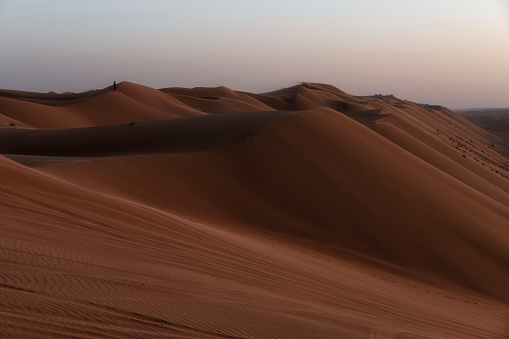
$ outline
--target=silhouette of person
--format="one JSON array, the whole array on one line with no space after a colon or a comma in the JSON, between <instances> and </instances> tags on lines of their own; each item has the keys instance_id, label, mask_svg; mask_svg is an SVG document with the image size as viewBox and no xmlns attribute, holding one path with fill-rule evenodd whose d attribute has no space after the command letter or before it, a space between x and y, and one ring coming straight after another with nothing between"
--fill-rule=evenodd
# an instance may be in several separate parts
<instances>
[{"instance_id":1,"label":"silhouette of person","mask_svg":"<svg viewBox=\"0 0 509 339\"><path fill-rule=\"evenodd\" d=\"M115 91L117 88L116 81L114 81L113 88Z\"/></svg>"}]
</instances>

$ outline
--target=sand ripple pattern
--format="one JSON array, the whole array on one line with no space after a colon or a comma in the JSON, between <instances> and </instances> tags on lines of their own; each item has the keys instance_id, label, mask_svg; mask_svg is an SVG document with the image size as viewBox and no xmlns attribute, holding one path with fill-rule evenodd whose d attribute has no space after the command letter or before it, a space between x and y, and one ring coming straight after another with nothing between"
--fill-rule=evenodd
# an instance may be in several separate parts
<instances>
[{"instance_id":1,"label":"sand ripple pattern","mask_svg":"<svg viewBox=\"0 0 509 339\"><path fill-rule=\"evenodd\" d=\"M471 338L507 338L509 334L509 184L504 164L507 160L485 145L492 137L446 108L421 105L389 96L353 97L330 85L307 83L274 92L258 94L234 91L225 87L157 90L125 82L119 88L65 95L0 91L0 149L9 156L0 156L0 338Z\"/></svg>"}]
</instances>

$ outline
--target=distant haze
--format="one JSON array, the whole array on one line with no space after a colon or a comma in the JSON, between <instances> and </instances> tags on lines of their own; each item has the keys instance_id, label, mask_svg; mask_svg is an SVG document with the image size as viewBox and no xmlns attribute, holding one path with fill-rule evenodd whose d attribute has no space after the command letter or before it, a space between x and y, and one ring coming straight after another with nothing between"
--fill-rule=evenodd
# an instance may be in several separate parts
<instances>
[{"instance_id":1,"label":"distant haze","mask_svg":"<svg viewBox=\"0 0 509 339\"><path fill-rule=\"evenodd\" d=\"M0 0L0 88L45 92L80 91L108 86L115 81L126 80L157 88L175 86L223 86L255 92L270 91L305 81L329 83L349 93L363 95L378 93L395 95L403 99L457 108L478 107L509 107L509 8L506 1L450 0L405 1L401 0L351 0L343 1L265 0L251 1L229 0L107 0L51 0L41 1L19 0Z\"/></svg>"}]
</instances>

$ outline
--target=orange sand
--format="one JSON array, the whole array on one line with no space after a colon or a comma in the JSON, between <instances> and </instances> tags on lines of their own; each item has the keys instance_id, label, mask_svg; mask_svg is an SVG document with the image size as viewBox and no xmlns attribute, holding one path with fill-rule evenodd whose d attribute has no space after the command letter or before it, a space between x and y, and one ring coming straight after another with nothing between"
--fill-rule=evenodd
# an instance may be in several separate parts
<instances>
[{"instance_id":1,"label":"orange sand","mask_svg":"<svg viewBox=\"0 0 509 339\"><path fill-rule=\"evenodd\" d=\"M76 94L45 94L0 90L0 266L0 338L96 337L131 338L503 338L509 337L509 202L508 160L486 145L493 136L447 109L420 105L393 97L353 97L329 85L306 83L271 93L253 94L224 88L168 88L159 90L124 82L114 92L111 88Z\"/></svg>"}]
</instances>

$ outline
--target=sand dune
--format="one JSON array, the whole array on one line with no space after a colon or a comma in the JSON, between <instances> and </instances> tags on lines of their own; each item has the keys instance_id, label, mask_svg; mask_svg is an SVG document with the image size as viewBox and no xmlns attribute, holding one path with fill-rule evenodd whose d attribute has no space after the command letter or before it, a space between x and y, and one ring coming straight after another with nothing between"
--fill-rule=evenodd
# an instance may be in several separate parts
<instances>
[{"instance_id":1,"label":"sand dune","mask_svg":"<svg viewBox=\"0 0 509 339\"><path fill-rule=\"evenodd\" d=\"M86 96L78 100L73 100L64 105L54 105L44 100L27 101L26 97L21 100L7 96L3 98L0 91L0 113L8 117L38 128L71 128L121 124L135 121L139 122L146 121L169 119L178 117L200 115L204 114L181 103L177 100L156 90L126 82L119 85L116 91L109 88L99 91L93 95ZM42 95L37 93L32 96L37 97Z\"/></svg>"},{"instance_id":2,"label":"sand dune","mask_svg":"<svg viewBox=\"0 0 509 339\"><path fill-rule=\"evenodd\" d=\"M200 87L198 88L189 89L183 88L169 88L161 89L161 91L169 94L173 97L178 99L190 106L197 109L210 110L223 110L221 111L229 110L236 111L240 110L259 111L275 110L273 108L251 97L251 96L235 92L225 87L211 88L206 88Z\"/></svg>"},{"instance_id":3,"label":"sand dune","mask_svg":"<svg viewBox=\"0 0 509 339\"><path fill-rule=\"evenodd\" d=\"M6 117L0 136L0 170L1 258L0 287L2 320L0 330L1 337L126 337L219 338L224 337L283 338L506 338L509 332L509 185L503 157L485 145L490 135L447 109L404 101L392 96L353 97L330 85L306 83L271 93L252 94L224 88L170 88L159 90L125 82L117 90L68 96L69 105L50 104L60 96L0 91L0 113ZM26 125L9 125L9 118Z\"/></svg>"},{"instance_id":4,"label":"sand dune","mask_svg":"<svg viewBox=\"0 0 509 339\"><path fill-rule=\"evenodd\" d=\"M509 137L507 132L509 128L509 109L473 109L471 110L458 112L470 121L494 134L493 137L488 144L494 149L505 156L509 156L509 145L508 141Z\"/></svg>"},{"instance_id":5,"label":"sand dune","mask_svg":"<svg viewBox=\"0 0 509 339\"><path fill-rule=\"evenodd\" d=\"M80 93L71 93L71 92L59 94L54 92L44 93L29 92L23 91L8 90L0 89L0 96L3 97L32 102L54 106L63 106L68 105L97 96L101 95L113 89L112 86L99 90L92 90Z\"/></svg>"},{"instance_id":6,"label":"sand dune","mask_svg":"<svg viewBox=\"0 0 509 339\"><path fill-rule=\"evenodd\" d=\"M294 112L246 112L226 113L138 123L133 122L129 124L95 127L68 129L13 129L5 130L0 136L0 153L4 154L21 155L82 157L99 157L127 155L181 153L199 152L228 147L245 140L253 136L269 124L292 114Z\"/></svg>"}]
</instances>

